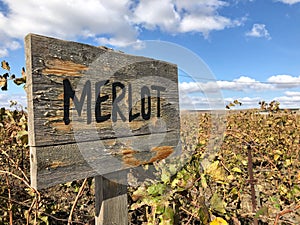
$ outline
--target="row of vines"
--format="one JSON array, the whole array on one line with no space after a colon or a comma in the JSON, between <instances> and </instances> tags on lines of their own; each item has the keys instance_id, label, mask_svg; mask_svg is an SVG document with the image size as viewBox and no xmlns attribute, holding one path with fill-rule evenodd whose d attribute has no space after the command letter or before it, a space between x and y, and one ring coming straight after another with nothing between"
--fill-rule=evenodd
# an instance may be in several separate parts
<instances>
[{"instance_id":1,"label":"row of vines","mask_svg":"<svg viewBox=\"0 0 300 225\"><path fill-rule=\"evenodd\" d=\"M189 143L194 143L195 153L188 163L174 176L168 176L168 169L162 169L161 175L162 181L157 183L140 187L131 194L134 202L130 207L135 210L141 209L142 215L146 215L147 224L278 224L300 224L300 115L291 111L278 111L278 103L274 102L268 105L264 103L265 111L258 110L230 111L226 117L227 122L221 145L209 154L210 164L204 166L205 152L210 151L208 141L216 138L210 128L214 127L212 123L216 121L208 114L197 115L197 123L191 123L191 113L182 117L182 139L185 148L189 148ZM196 135L198 142L194 142Z\"/></svg>"},{"instance_id":2,"label":"row of vines","mask_svg":"<svg viewBox=\"0 0 300 225\"><path fill-rule=\"evenodd\" d=\"M253 224L295 225L300 223L300 116L299 111L279 110L279 103L275 102L270 103L260 102L260 109L246 110L227 110L225 115L196 112L182 112L181 119L181 138L183 152L179 159L166 163L154 163L159 180L146 180L128 188L129 218L129 224L153 225L194 224L226 225ZM27 125L27 113L16 102L12 102L12 109L0 108L0 224L93 224L94 208L94 182L92 178L62 184L40 191L33 189L30 185L30 173ZM9 76L17 84L25 83L26 79L24 72L22 78L17 78L8 73L0 79L0 85L6 89ZM241 103L235 101L226 107L230 109ZM2 63L2 69L11 70L6 62ZM178 162L184 162L178 169Z\"/></svg>"},{"instance_id":3,"label":"row of vines","mask_svg":"<svg viewBox=\"0 0 300 225\"><path fill-rule=\"evenodd\" d=\"M174 173L172 165L163 166L159 164L155 165L161 179L157 182L145 181L136 188L130 187L128 191L130 224L251 224L255 221L259 224L299 224L300 220L300 131L300 115L291 111L270 110L264 113L259 110L248 110L244 111L229 111L226 117L226 128L221 137L222 141L209 156L210 163L205 166L205 152L209 151L208 147L209 141L219 138L211 130L213 120L210 114L186 113L182 115L182 136L183 150L188 152L193 150L193 154L182 168ZM0 112L0 178L1 182L0 193L0 224L91 224L93 220L94 209L94 184L93 179L66 183L38 192L29 186L29 150L27 144L27 114L20 108L13 110L6 110L2 108ZM250 163L254 177L250 177ZM249 158L249 152L251 156L251 162Z\"/></svg>"}]
</instances>

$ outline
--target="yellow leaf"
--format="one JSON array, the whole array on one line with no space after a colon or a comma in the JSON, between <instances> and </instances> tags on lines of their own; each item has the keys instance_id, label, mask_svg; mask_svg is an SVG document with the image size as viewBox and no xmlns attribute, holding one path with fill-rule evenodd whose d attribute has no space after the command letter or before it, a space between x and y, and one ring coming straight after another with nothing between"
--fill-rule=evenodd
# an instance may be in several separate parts
<instances>
[{"instance_id":1,"label":"yellow leaf","mask_svg":"<svg viewBox=\"0 0 300 225\"><path fill-rule=\"evenodd\" d=\"M224 172L223 168L219 167L219 161L216 161L214 162L208 166L207 171L206 169L206 174L210 175L215 181L222 181L226 180L225 172Z\"/></svg>"},{"instance_id":2,"label":"yellow leaf","mask_svg":"<svg viewBox=\"0 0 300 225\"><path fill-rule=\"evenodd\" d=\"M234 167L232 170L233 172L242 173L241 169L237 168L239 167Z\"/></svg>"},{"instance_id":3,"label":"yellow leaf","mask_svg":"<svg viewBox=\"0 0 300 225\"><path fill-rule=\"evenodd\" d=\"M281 156L277 154L275 155L274 156L274 160L277 161L280 157Z\"/></svg>"},{"instance_id":4,"label":"yellow leaf","mask_svg":"<svg viewBox=\"0 0 300 225\"><path fill-rule=\"evenodd\" d=\"M1 90L6 91L7 89L7 77L5 76L0 76L0 84Z\"/></svg>"},{"instance_id":5,"label":"yellow leaf","mask_svg":"<svg viewBox=\"0 0 300 225\"><path fill-rule=\"evenodd\" d=\"M211 223L210 221L210 225L228 225L228 223L222 218L219 217L215 218Z\"/></svg>"},{"instance_id":6,"label":"yellow leaf","mask_svg":"<svg viewBox=\"0 0 300 225\"><path fill-rule=\"evenodd\" d=\"M5 86L5 85L7 81L8 80L3 77L0 77L0 87Z\"/></svg>"},{"instance_id":7,"label":"yellow leaf","mask_svg":"<svg viewBox=\"0 0 300 225\"><path fill-rule=\"evenodd\" d=\"M204 145L206 144L206 140L204 139L200 141L199 140L199 144Z\"/></svg>"},{"instance_id":8,"label":"yellow leaf","mask_svg":"<svg viewBox=\"0 0 300 225\"><path fill-rule=\"evenodd\" d=\"M219 162L220 161L215 161L209 165L207 169L207 173L209 174L216 170L218 168Z\"/></svg>"},{"instance_id":9,"label":"yellow leaf","mask_svg":"<svg viewBox=\"0 0 300 225\"><path fill-rule=\"evenodd\" d=\"M5 70L10 71L10 67L8 63L8 61L7 63L4 59L1 63L1 67Z\"/></svg>"},{"instance_id":10,"label":"yellow leaf","mask_svg":"<svg viewBox=\"0 0 300 225\"><path fill-rule=\"evenodd\" d=\"M227 176L227 178L230 182L231 181L235 180L235 177L232 175L228 175L230 176Z\"/></svg>"},{"instance_id":11,"label":"yellow leaf","mask_svg":"<svg viewBox=\"0 0 300 225\"><path fill-rule=\"evenodd\" d=\"M26 78L25 68L23 67L22 66L22 70L21 75L22 73L22 78Z\"/></svg>"},{"instance_id":12,"label":"yellow leaf","mask_svg":"<svg viewBox=\"0 0 300 225\"><path fill-rule=\"evenodd\" d=\"M20 85L26 83L26 79L24 78L18 78L14 79L14 83L17 85Z\"/></svg>"}]
</instances>

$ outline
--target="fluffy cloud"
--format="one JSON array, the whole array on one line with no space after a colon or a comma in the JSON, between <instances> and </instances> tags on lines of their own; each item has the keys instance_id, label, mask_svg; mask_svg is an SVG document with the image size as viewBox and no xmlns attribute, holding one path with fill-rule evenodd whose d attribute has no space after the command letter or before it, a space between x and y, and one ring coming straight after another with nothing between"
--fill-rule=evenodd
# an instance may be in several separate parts
<instances>
[{"instance_id":1,"label":"fluffy cloud","mask_svg":"<svg viewBox=\"0 0 300 225\"><path fill-rule=\"evenodd\" d=\"M300 102L300 96L282 96L274 98L274 100L278 101L280 104L281 108L299 108Z\"/></svg>"},{"instance_id":2,"label":"fluffy cloud","mask_svg":"<svg viewBox=\"0 0 300 225\"><path fill-rule=\"evenodd\" d=\"M289 88L300 87L300 76L296 77L295 77L288 75L278 75L274 76L270 76L272 77L268 78L268 82L270 82L274 84L277 88Z\"/></svg>"},{"instance_id":3,"label":"fluffy cloud","mask_svg":"<svg viewBox=\"0 0 300 225\"><path fill-rule=\"evenodd\" d=\"M280 2L291 5L294 4L299 3L300 1L300 0L277 0Z\"/></svg>"},{"instance_id":4,"label":"fluffy cloud","mask_svg":"<svg viewBox=\"0 0 300 225\"><path fill-rule=\"evenodd\" d=\"M274 100L279 102L281 108L299 108L300 102L300 92L295 92L299 94L297 94L292 96L288 95L290 93L285 92L282 96L277 97L269 98L268 99L256 96L252 97L240 97L234 98L214 99L208 99L207 97L203 96L194 96L180 95L180 105L181 109L204 109L208 110L221 109L225 109L225 105L236 100L237 100L242 103L242 106L235 107L238 109L239 108L259 108L259 102L261 101L265 101L268 103ZM214 108L214 101L218 101L217 108ZM222 108L222 106L223 102L224 104Z\"/></svg>"},{"instance_id":5,"label":"fluffy cloud","mask_svg":"<svg viewBox=\"0 0 300 225\"><path fill-rule=\"evenodd\" d=\"M271 39L271 37L267 29L266 30L266 25L264 24L254 24L251 30L252 31L247 32L246 35L247 36L255 37L259 38L262 37L267 39Z\"/></svg>"},{"instance_id":6,"label":"fluffy cloud","mask_svg":"<svg viewBox=\"0 0 300 225\"><path fill-rule=\"evenodd\" d=\"M143 0L138 1L132 0L112 0L108 1L90 0L68 0L62 1L58 0L44 1L28 0L24 1L6 0L2 0L2 5L7 11L0 11L0 49L0 56L5 56L8 52L21 45L15 42L22 40L27 33L36 33L68 39L76 39L79 37L84 37L93 38L101 44L110 44L116 46L123 46L129 43L137 40L141 29L159 29L173 34L185 32L199 32L206 36L213 30L221 30L230 27L242 25L243 19L233 19L219 15L219 9L228 5L225 1L217 0L200 1L194 0L187 1L173 0L151 0L153 1Z\"/></svg>"},{"instance_id":7,"label":"fluffy cloud","mask_svg":"<svg viewBox=\"0 0 300 225\"><path fill-rule=\"evenodd\" d=\"M258 102L263 100L269 102L275 100L280 102L282 108L299 108L300 102L300 94L299 90L300 84L300 77L295 77L288 75L276 75L268 78L266 82L260 82L250 77L242 76L231 81L191 82L183 82L179 84L179 87L181 99L181 106L188 109L199 108L204 108L209 109L211 105L214 105L214 101L224 102L227 104L234 101L236 99L243 103L243 108L258 108ZM243 95L248 93L260 96L259 92L274 92L278 97L267 98L262 99L261 97L250 97L217 99L220 95L216 94L216 99L212 98L208 99L208 96L215 96L214 93L218 93L221 91L232 91L231 96L237 95L234 93L244 92Z\"/></svg>"},{"instance_id":8,"label":"fluffy cloud","mask_svg":"<svg viewBox=\"0 0 300 225\"><path fill-rule=\"evenodd\" d=\"M131 13L129 7L132 1L128 0L112 0L108 1L88 0L79 0L75 1L71 0L62 1L58 0L44 1L29 0L23 1L3 0L9 10L5 14L0 12L0 41L7 43L13 39L23 40L24 36L28 33L37 33L50 36L54 36L67 39L75 39L79 37L86 37L97 38L101 35L112 36L114 44L119 45L124 44L124 38L128 42L135 41L137 37L137 32L135 27L131 25L129 18ZM3 45L1 47L2 51L9 50L9 46Z\"/></svg>"},{"instance_id":9,"label":"fluffy cloud","mask_svg":"<svg viewBox=\"0 0 300 225\"><path fill-rule=\"evenodd\" d=\"M300 92L286 91L285 94L287 96L293 97L296 96L300 96Z\"/></svg>"},{"instance_id":10,"label":"fluffy cloud","mask_svg":"<svg viewBox=\"0 0 300 225\"><path fill-rule=\"evenodd\" d=\"M155 29L158 27L165 31L169 31L173 32L177 29L177 25L180 21L180 16L178 12L176 12L174 5L171 0L167 0L163 1L159 0L154 0L150 1L146 0L141 0L140 2L134 10L133 19L134 23L140 24L147 29Z\"/></svg>"},{"instance_id":11,"label":"fluffy cloud","mask_svg":"<svg viewBox=\"0 0 300 225\"><path fill-rule=\"evenodd\" d=\"M224 100L227 105L229 102L233 102L236 99L240 102L242 103L242 108L259 108L259 102L263 100L267 102L268 103L275 100L276 102L277 100L280 104L280 108L299 108L300 102L300 95L288 96L286 94L279 97L271 98L267 99L263 99L260 97L252 97L232 98L225 98ZM300 92L298 92L299 94L300 94Z\"/></svg>"},{"instance_id":12,"label":"fluffy cloud","mask_svg":"<svg viewBox=\"0 0 300 225\"><path fill-rule=\"evenodd\" d=\"M11 104L10 101L17 101L18 104L25 108L27 104L27 99L25 93L13 94L11 94L1 93L0 98L0 106L2 107L9 108Z\"/></svg>"},{"instance_id":13,"label":"fluffy cloud","mask_svg":"<svg viewBox=\"0 0 300 225\"><path fill-rule=\"evenodd\" d=\"M249 77L243 76L242 76L237 79L235 79L232 81L222 81L200 82L184 82L180 83L179 87L182 91L190 93L197 92L209 93L210 92L215 92L218 90L242 91L252 90L257 91L271 90L275 89L275 85L268 83L264 83L257 81L254 79Z\"/></svg>"},{"instance_id":14,"label":"fluffy cloud","mask_svg":"<svg viewBox=\"0 0 300 225\"><path fill-rule=\"evenodd\" d=\"M147 29L154 29L158 27L162 30L173 33L198 32L202 33L206 38L210 32L214 30L221 30L229 27L240 26L243 22L244 18L237 20L233 20L227 17L222 16L217 13L219 8L229 5L223 1L216 0L200 1L193 0L189 1L169 0L164 1L158 0L149 1L147 0L141 0L140 2L134 11L133 21L138 24Z\"/></svg>"},{"instance_id":15,"label":"fluffy cloud","mask_svg":"<svg viewBox=\"0 0 300 225\"><path fill-rule=\"evenodd\" d=\"M240 91L267 91L287 89L300 87L300 76L296 77L289 75L276 75L268 78L266 82L261 82L254 79L246 76L242 76L232 81L222 81L200 82L184 82L180 83L179 87L183 92L190 93L200 92L205 93L215 92L219 90ZM296 92L285 92L288 93L298 93Z\"/></svg>"},{"instance_id":16,"label":"fluffy cloud","mask_svg":"<svg viewBox=\"0 0 300 225\"><path fill-rule=\"evenodd\" d=\"M216 110L224 110L225 108L225 104L224 99L220 96L215 97L213 98L205 96L198 96L200 95L194 96L186 95L181 93L179 96L180 108L183 109L195 110L197 109Z\"/></svg>"},{"instance_id":17,"label":"fluffy cloud","mask_svg":"<svg viewBox=\"0 0 300 225\"><path fill-rule=\"evenodd\" d=\"M257 107L259 106L258 102L262 100L260 97L244 97L240 98L237 98L238 101L241 102L243 107ZM224 99L227 104L234 101L235 100L237 99L235 98L226 98Z\"/></svg>"}]
</instances>

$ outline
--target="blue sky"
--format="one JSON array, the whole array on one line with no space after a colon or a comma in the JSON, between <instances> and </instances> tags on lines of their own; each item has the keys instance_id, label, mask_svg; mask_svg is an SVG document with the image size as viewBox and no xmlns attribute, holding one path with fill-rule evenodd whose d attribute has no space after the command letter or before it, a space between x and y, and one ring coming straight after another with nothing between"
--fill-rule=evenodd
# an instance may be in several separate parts
<instances>
[{"instance_id":1,"label":"blue sky","mask_svg":"<svg viewBox=\"0 0 300 225\"><path fill-rule=\"evenodd\" d=\"M216 89L221 92L225 104L232 100L237 99L243 103L245 107L257 107L260 100L270 101L278 100L284 108L299 108L300 102L300 0L231 0L227 1L213 0L143 0L139 1L133 0L64 0L41 1L29 0L1 0L0 5L0 58L9 62L15 74L19 76L21 68L25 65L23 39L27 33L34 33L96 45L106 45L117 49L126 47L129 43L136 42L140 43L146 40L158 40L173 43L188 49L198 55L212 72L216 81L205 80L199 75L198 79L187 79L181 71L179 89L190 97L181 99L182 106L189 108L207 108L207 93L211 93ZM0 105L5 107L10 99L26 104L25 92L10 82L8 92L0 92Z\"/></svg>"}]
</instances>

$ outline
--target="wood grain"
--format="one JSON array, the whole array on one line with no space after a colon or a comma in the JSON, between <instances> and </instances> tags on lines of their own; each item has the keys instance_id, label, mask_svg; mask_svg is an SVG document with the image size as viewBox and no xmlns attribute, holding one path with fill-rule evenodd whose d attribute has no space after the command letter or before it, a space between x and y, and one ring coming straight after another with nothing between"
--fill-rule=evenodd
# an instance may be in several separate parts
<instances>
[{"instance_id":1,"label":"wood grain","mask_svg":"<svg viewBox=\"0 0 300 225\"><path fill-rule=\"evenodd\" d=\"M77 179L109 173L144 164L151 163L169 156L173 153L180 150L178 146L180 125L178 97L178 78L176 65L153 59L116 52L106 48L101 48L74 42L65 41L33 34L28 34L25 39L27 78L28 112L29 116L29 143L31 150L31 181L33 186L37 188L43 188ZM65 112L64 108L65 104L64 80L68 80L79 103L74 103L74 99L70 99L70 123L66 124L64 118ZM101 102L101 115L112 115L109 119L97 123L95 114L97 97L108 96L106 100ZM107 80L108 82L97 90L97 84ZM145 101L141 100L143 93L148 91L151 96L145 95ZM132 109L131 114L136 116L130 123L130 105ZM124 88L114 87L118 83L122 83ZM83 98L83 89L87 90L88 95ZM164 91L157 91L157 86L163 87ZM152 104L149 110L148 106L149 100ZM113 122L113 113L117 119ZM90 106L87 105L89 95ZM113 103L113 94L116 99ZM145 119L147 115L150 119ZM149 112L145 117L142 116Z\"/></svg>"},{"instance_id":2,"label":"wood grain","mask_svg":"<svg viewBox=\"0 0 300 225\"><path fill-rule=\"evenodd\" d=\"M101 176L96 176L95 179L96 206L95 225L127 225L128 223L127 190L127 186L115 182L107 179ZM115 174L117 180L123 179L127 176L126 171L122 171Z\"/></svg>"}]
</instances>

